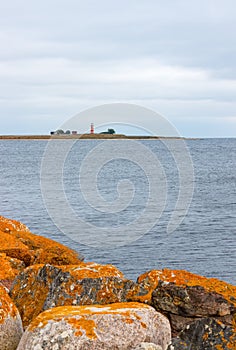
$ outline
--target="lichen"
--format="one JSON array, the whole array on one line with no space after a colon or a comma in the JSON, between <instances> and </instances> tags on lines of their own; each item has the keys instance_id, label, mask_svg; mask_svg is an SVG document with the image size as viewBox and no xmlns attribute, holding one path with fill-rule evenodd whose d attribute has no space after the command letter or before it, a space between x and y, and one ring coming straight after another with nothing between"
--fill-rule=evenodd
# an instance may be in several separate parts
<instances>
[{"instance_id":1,"label":"lichen","mask_svg":"<svg viewBox=\"0 0 236 350\"><path fill-rule=\"evenodd\" d=\"M236 287L230 284L215 278L208 278L194 274L184 270L174 270L164 269L162 270L153 270L143 274L138 278L138 283L143 285L147 290L146 295L142 296L137 296L136 299L145 302L150 302L151 297L153 292L158 285L159 281L163 281L167 283L174 283L178 286L183 286L181 287L190 286L200 286L204 288L206 292L210 293L212 292L217 293L223 296L225 300L233 304L236 308Z\"/></svg>"},{"instance_id":2,"label":"lichen","mask_svg":"<svg viewBox=\"0 0 236 350\"><path fill-rule=\"evenodd\" d=\"M10 257L5 254L7 253L0 253L0 267L1 265L0 274L0 280L13 280L25 267L25 265L21 260Z\"/></svg>"},{"instance_id":3,"label":"lichen","mask_svg":"<svg viewBox=\"0 0 236 350\"><path fill-rule=\"evenodd\" d=\"M84 331L87 337L91 339L93 339L97 338L97 336L94 330L96 326L95 322L92 320L87 319L84 317L79 318L81 319L77 319L74 317L72 317L67 319L67 323L69 323L75 330L76 328L75 335L76 336L80 336L83 334L83 330Z\"/></svg>"},{"instance_id":4,"label":"lichen","mask_svg":"<svg viewBox=\"0 0 236 350\"><path fill-rule=\"evenodd\" d=\"M78 331L81 332L81 329L84 329L88 337L95 337L94 329L97 327L93 320L89 319L89 316L113 314L120 315L124 318L124 322L131 323L136 319L140 321L140 317L135 310L139 310L144 308L148 308L148 306L144 304L134 302L130 302L126 303L116 303L107 305L79 306L65 306L57 307L48 310L42 313L36 318L32 321L27 330L33 332L37 328L43 328L50 321L60 322L62 319L71 325ZM140 322L142 327L145 328L147 327L144 322Z\"/></svg>"},{"instance_id":5,"label":"lichen","mask_svg":"<svg viewBox=\"0 0 236 350\"><path fill-rule=\"evenodd\" d=\"M83 260L82 256L79 256L77 252L63 245L48 238L33 234L25 225L17 221L4 218L5 217L0 216L0 251L5 253L10 256L24 261L28 267L28 265L38 263L49 263L57 265L76 264Z\"/></svg>"},{"instance_id":6,"label":"lichen","mask_svg":"<svg viewBox=\"0 0 236 350\"><path fill-rule=\"evenodd\" d=\"M4 287L0 285L0 324L3 324L8 317L16 318L16 317L18 313L17 309L14 304L13 302L7 293Z\"/></svg>"},{"instance_id":7,"label":"lichen","mask_svg":"<svg viewBox=\"0 0 236 350\"><path fill-rule=\"evenodd\" d=\"M82 262L78 265L68 265L60 266L44 265L40 264L31 266L25 269L22 274L15 279L14 284L10 292L11 296L16 304L21 315L24 327L28 325L38 314L46 309L56 306L73 305L78 305L102 304L120 301L116 286L120 291L124 285L124 281L119 277L124 275L115 267L111 265L103 265L92 263L86 263ZM118 288L116 285L116 280L119 280Z\"/></svg>"},{"instance_id":8,"label":"lichen","mask_svg":"<svg viewBox=\"0 0 236 350\"><path fill-rule=\"evenodd\" d=\"M9 219L2 216L0 216L0 229L1 231L9 233L10 232L16 231L29 232L29 230L27 226L22 223L15 220Z\"/></svg>"}]
</instances>

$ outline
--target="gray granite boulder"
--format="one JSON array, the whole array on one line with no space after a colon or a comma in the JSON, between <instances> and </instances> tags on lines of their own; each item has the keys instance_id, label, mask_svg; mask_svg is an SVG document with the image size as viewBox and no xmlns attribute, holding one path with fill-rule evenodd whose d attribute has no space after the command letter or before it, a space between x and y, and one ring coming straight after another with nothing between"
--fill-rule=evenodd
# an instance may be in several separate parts
<instances>
[{"instance_id":1,"label":"gray granite boulder","mask_svg":"<svg viewBox=\"0 0 236 350\"><path fill-rule=\"evenodd\" d=\"M0 285L0 350L15 350L21 338L23 331L21 319L18 311L16 307L8 295L7 291L4 287Z\"/></svg>"},{"instance_id":2,"label":"gray granite boulder","mask_svg":"<svg viewBox=\"0 0 236 350\"><path fill-rule=\"evenodd\" d=\"M93 350L127 350L136 349L142 342L150 342L156 345L159 345L161 350L166 350L171 339L171 333L169 321L166 317L155 311L155 309L147 305L139 303L117 303L108 305L78 306L71 306L57 307L46 311L40 314L29 326L25 332L21 340L17 350Z\"/></svg>"}]
</instances>

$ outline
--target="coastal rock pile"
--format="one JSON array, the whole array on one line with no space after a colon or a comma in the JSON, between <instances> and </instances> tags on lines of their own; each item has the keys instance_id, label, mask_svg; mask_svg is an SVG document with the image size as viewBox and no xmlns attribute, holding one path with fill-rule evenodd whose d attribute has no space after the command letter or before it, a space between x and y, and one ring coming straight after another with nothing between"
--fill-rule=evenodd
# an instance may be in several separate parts
<instances>
[{"instance_id":1,"label":"coastal rock pile","mask_svg":"<svg viewBox=\"0 0 236 350\"><path fill-rule=\"evenodd\" d=\"M49 239L32 234L26 226L18 222L0 217L0 262L2 268L0 274L0 350L73 350L87 349L104 350L108 349L127 350L236 350L236 287L225 282L211 278L207 278L181 270L153 270L141 275L136 283L126 279L118 269L112 265L102 265L90 262L83 262L82 257L72 250Z\"/></svg>"}]
</instances>

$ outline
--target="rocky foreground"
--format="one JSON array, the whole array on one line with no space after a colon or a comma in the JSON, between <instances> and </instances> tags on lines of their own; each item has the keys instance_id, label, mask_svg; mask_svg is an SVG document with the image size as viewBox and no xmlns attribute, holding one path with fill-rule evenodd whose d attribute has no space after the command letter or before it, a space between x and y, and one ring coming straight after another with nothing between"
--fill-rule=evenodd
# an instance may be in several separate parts
<instances>
[{"instance_id":1,"label":"rocky foreground","mask_svg":"<svg viewBox=\"0 0 236 350\"><path fill-rule=\"evenodd\" d=\"M236 349L236 287L225 282L200 276L181 270L152 270L140 276L136 282L126 279L122 272L112 265L102 265L91 262L83 262L83 257L72 250L54 241L31 233L27 227L19 222L0 217L0 350L55 350L68 349L85 350L89 349L100 350L186 350L213 350Z\"/></svg>"}]
</instances>

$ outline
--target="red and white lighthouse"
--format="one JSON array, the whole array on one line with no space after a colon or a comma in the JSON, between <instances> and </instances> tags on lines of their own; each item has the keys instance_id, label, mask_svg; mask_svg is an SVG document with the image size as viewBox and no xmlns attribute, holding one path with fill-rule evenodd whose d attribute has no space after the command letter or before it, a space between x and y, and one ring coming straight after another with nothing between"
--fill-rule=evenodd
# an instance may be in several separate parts
<instances>
[{"instance_id":1,"label":"red and white lighthouse","mask_svg":"<svg viewBox=\"0 0 236 350\"><path fill-rule=\"evenodd\" d=\"M94 125L95 124L91 123L90 132L90 134L94 134Z\"/></svg>"}]
</instances>

